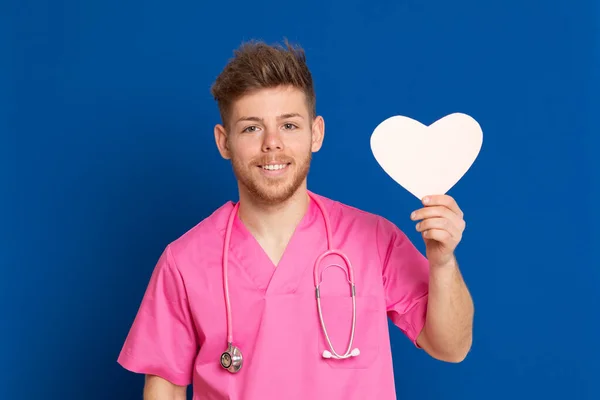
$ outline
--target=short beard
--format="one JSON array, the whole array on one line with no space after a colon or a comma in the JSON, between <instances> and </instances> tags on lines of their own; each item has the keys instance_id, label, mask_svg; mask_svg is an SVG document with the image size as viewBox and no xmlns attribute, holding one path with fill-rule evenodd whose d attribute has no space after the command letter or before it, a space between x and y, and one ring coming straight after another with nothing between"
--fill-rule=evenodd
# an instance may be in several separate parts
<instances>
[{"instance_id":1,"label":"short beard","mask_svg":"<svg viewBox=\"0 0 600 400\"><path fill-rule=\"evenodd\" d=\"M252 175L248 171L247 166L241 164L238 160L233 157L231 159L233 171L241 186L243 186L256 202L269 206L280 204L288 200L295 194L306 178L309 172L312 159L312 151L309 151L307 155L295 165L298 169L290 182L284 184L276 180L269 182L258 182L252 179ZM249 168L258 168L254 165Z\"/></svg>"}]
</instances>

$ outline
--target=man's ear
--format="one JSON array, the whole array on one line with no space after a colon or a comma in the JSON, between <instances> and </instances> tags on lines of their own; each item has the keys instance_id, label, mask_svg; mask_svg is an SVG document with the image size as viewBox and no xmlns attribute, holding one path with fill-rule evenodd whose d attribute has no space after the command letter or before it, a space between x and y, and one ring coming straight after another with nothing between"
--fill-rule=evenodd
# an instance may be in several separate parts
<instances>
[{"instance_id":1,"label":"man's ear","mask_svg":"<svg viewBox=\"0 0 600 400\"><path fill-rule=\"evenodd\" d=\"M223 125L217 124L214 128L214 135L216 144L221 155L225 159L230 159L231 157L230 152L228 148L228 138L226 129Z\"/></svg>"},{"instance_id":2,"label":"man's ear","mask_svg":"<svg viewBox=\"0 0 600 400\"><path fill-rule=\"evenodd\" d=\"M323 117L317 116L314 120L312 126L312 147L311 145L312 152L318 152L322 146L324 138L325 129L325 125Z\"/></svg>"}]
</instances>

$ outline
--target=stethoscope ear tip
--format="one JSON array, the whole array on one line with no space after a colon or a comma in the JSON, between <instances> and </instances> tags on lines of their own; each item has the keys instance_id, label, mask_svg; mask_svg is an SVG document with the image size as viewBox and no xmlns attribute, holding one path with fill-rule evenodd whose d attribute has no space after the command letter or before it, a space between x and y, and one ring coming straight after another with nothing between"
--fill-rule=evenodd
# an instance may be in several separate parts
<instances>
[{"instance_id":1,"label":"stethoscope ear tip","mask_svg":"<svg viewBox=\"0 0 600 400\"><path fill-rule=\"evenodd\" d=\"M359 355L360 353L359 349L357 348L356 348L351 351L351 355L355 357Z\"/></svg>"},{"instance_id":2,"label":"stethoscope ear tip","mask_svg":"<svg viewBox=\"0 0 600 400\"><path fill-rule=\"evenodd\" d=\"M329 351L325 350L325 352L324 350L322 356L327 359L332 357L332 353Z\"/></svg>"}]
</instances>

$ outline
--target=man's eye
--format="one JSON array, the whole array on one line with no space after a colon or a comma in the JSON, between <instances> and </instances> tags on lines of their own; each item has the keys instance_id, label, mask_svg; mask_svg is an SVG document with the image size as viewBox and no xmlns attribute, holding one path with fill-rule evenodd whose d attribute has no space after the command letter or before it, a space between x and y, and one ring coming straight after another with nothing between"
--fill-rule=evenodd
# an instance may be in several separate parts
<instances>
[{"instance_id":1,"label":"man's eye","mask_svg":"<svg viewBox=\"0 0 600 400\"><path fill-rule=\"evenodd\" d=\"M286 124L283 126L287 129L294 129L297 127L293 124L289 123L287 124Z\"/></svg>"},{"instance_id":2,"label":"man's eye","mask_svg":"<svg viewBox=\"0 0 600 400\"><path fill-rule=\"evenodd\" d=\"M245 132L253 132L255 131L257 127L255 126L250 126L246 128L242 131Z\"/></svg>"}]
</instances>

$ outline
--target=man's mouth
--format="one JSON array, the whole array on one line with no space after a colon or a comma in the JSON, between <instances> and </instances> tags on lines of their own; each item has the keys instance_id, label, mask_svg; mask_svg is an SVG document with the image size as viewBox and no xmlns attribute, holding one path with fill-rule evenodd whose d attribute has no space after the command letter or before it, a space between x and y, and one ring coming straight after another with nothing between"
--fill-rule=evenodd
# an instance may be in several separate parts
<instances>
[{"instance_id":1,"label":"man's mouth","mask_svg":"<svg viewBox=\"0 0 600 400\"><path fill-rule=\"evenodd\" d=\"M259 167L265 170L273 171L278 170L280 170L285 168L291 163L284 163L280 164L274 164L260 165Z\"/></svg>"}]
</instances>

